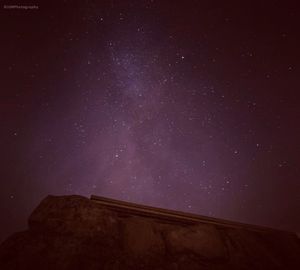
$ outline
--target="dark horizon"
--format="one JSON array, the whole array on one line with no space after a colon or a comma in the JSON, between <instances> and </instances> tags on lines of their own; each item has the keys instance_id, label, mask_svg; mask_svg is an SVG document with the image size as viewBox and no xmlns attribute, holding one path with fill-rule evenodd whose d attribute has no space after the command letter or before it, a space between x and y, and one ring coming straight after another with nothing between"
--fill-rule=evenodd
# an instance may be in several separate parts
<instances>
[{"instance_id":1,"label":"dark horizon","mask_svg":"<svg viewBox=\"0 0 300 270\"><path fill-rule=\"evenodd\" d=\"M141 204L193 213L200 215L292 231L300 231L300 166L300 152L299 31L299 6L277 0L270 3L243 2L209 3L202 1L144 1L87 1L73 4L69 1L57 4L32 3L38 8L31 9L2 7L2 43L1 69L3 74L1 92L2 153L1 160L3 174L0 192L0 210L3 217L0 232L0 242L13 232L24 229L29 215L42 199L49 194L58 195L78 194L88 197L92 194Z\"/></svg>"}]
</instances>

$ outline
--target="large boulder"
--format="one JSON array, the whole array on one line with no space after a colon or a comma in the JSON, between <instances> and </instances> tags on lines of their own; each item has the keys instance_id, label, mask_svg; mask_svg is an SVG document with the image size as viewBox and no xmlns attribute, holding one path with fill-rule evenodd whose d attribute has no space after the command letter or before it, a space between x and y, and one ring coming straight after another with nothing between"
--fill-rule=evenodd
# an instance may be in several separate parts
<instances>
[{"instance_id":1,"label":"large boulder","mask_svg":"<svg viewBox=\"0 0 300 270\"><path fill-rule=\"evenodd\" d=\"M29 217L29 227L27 231L14 234L0 245L0 270L25 269L62 269L66 270L91 269L183 269L300 269L300 247L298 238L295 234L273 230L259 230L244 226L227 226L220 222L209 222L205 219L192 222L188 220L170 218L170 215L156 214L143 208L132 211L121 203L112 207L104 203L99 203L80 196L47 196Z\"/></svg>"}]
</instances>

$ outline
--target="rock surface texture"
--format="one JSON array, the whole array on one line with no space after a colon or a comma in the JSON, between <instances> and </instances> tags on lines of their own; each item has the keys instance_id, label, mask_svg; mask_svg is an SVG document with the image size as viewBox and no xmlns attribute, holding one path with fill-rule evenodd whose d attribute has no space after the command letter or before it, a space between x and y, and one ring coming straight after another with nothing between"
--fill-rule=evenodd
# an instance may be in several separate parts
<instances>
[{"instance_id":1,"label":"rock surface texture","mask_svg":"<svg viewBox=\"0 0 300 270\"><path fill-rule=\"evenodd\" d=\"M89 270L112 269L236 269L244 270L249 269L300 269L300 244L296 234L268 229L261 229L246 225L232 226L199 218L198 220L171 217L169 215L150 213L143 208L139 210L133 210L121 205L110 206L79 196L47 196L29 217L29 230L14 234L0 245L0 270L13 269L60 269L69 270L85 269Z\"/></svg>"}]
</instances>

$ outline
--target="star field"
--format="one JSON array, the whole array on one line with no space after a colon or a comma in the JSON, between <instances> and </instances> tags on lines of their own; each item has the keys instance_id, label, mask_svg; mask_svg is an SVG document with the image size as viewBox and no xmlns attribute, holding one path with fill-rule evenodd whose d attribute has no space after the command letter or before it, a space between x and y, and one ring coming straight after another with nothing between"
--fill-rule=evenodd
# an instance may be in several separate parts
<instances>
[{"instance_id":1,"label":"star field","mask_svg":"<svg viewBox=\"0 0 300 270\"><path fill-rule=\"evenodd\" d=\"M65 194L96 195L220 218L296 231L300 229L299 140L300 136L299 121L299 38L297 26L299 11L291 6L259 4L250 5L206 4L196 1L176 4L172 1L88 1L76 5L65 2L56 6L40 5L38 10L4 10L6 30L2 34L4 42L1 70L4 75L1 89L2 154L1 212L6 218L2 225L2 237L25 226L26 218L39 201L48 194Z\"/></svg>"}]
</instances>

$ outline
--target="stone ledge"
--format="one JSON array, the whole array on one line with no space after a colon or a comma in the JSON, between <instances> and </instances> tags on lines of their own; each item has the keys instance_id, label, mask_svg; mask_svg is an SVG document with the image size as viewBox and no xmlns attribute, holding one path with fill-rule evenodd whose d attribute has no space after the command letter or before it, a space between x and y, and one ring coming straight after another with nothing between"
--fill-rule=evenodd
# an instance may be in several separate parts
<instances>
[{"instance_id":1,"label":"stone ledge","mask_svg":"<svg viewBox=\"0 0 300 270\"><path fill-rule=\"evenodd\" d=\"M190 224L201 223L211 224L228 227L229 228L244 228L249 230L258 231L265 231L276 232L289 233L294 235L295 233L267 227L237 222L221 219L215 218L194 214L173 210L166 209L155 207L132 203L104 197L93 195L91 195L90 199L110 209L114 209L116 211L120 211L124 213L129 213L145 217L152 217L168 221L175 222Z\"/></svg>"},{"instance_id":2,"label":"stone ledge","mask_svg":"<svg viewBox=\"0 0 300 270\"><path fill-rule=\"evenodd\" d=\"M165 269L170 270L219 269L244 269L300 269L300 245L296 234L249 225L217 220L175 211L144 206L93 196L92 200L81 196L47 196L33 212L29 218L29 227L27 231L14 234L0 245L0 270L25 269L42 269L47 270L54 269L73 270L86 269L90 270L99 269Z\"/></svg>"}]
</instances>

